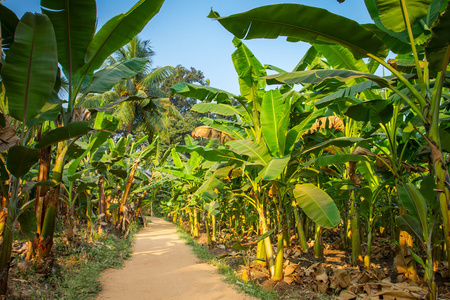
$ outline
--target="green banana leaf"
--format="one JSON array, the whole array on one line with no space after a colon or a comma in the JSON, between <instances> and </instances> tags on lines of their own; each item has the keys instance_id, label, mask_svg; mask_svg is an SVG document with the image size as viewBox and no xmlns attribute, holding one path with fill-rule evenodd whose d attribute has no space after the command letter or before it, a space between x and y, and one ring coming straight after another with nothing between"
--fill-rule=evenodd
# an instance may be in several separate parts
<instances>
[{"instance_id":1,"label":"green banana leaf","mask_svg":"<svg viewBox=\"0 0 450 300\"><path fill-rule=\"evenodd\" d=\"M181 82L171 87L171 91L185 97L197 99L201 101L206 101L208 102L215 101L218 103L232 104L230 99L238 97L225 91L211 87Z\"/></svg>"},{"instance_id":2,"label":"green banana leaf","mask_svg":"<svg viewBox=\"0 0 450 300\"><path fill-rule=\"evenodd\" d=\"M407 214L405 214L396 217L395 221L398 227L402 230L403 230L407 232L423 243L424 242L423 235L423 231L420 224L419 220L412 216Z\"/></svg>"},{"instance_id":3,"label":"green banana leaf","mask_svg":"<svg viewBox=\"0 0 450 300\"><path fill-rule=\"evenodd\" d=\"M289 41L302 41L314 44L340 44L349 49L357 59L364 57L370 54L380 57L386 57L386 49L384 43L373 33L367 30L356 22L341 16L331 13L324 9L295 4L274 4L253 9L247 12L236 14L226 17L220 17L218 13L211 11L208 17L215 18L229 31L237 37L241 39L267 38L272 39L282 36L286 36Z\"/></svg>"},{"instance_id":4,"label":"green banana leaf","mask_svg":"<svg viewBox=\"0 0 450 300\"><path fill-rule=\"evenodd\" d=\"M385 78L374 75L373 74L356 71L348 70L335 70L329 69L327 70L316 70L302 71L287 73L277 74L264 77L267 81L268 84L302 84L319 83L327 79L332 78L342 82L357 78L363 78L368 79L378 84L382 87L386 87L390 85L391 81Z\"/></svg>"},{"instance_id":5,"label":"green banana leaf","mask_svg":"<svg viewBox=\"0 0 450 300\"><path fill-rule=\"evenodd\" d=\"M196 103L191 109L191 111L193 111L201 113L213 113L224 116L230 116L241 115L246 113L245 111L242 107L238 106L234 106L218 103Z\"/></svg>"},{"instance_id":6,"label":"green banana leaf","mask_svg":"<svg viewBox=\"0 0 450 300\"><path fill-rule=\"evenodd\" d=\"M41 0L42 12L48 16L52 22L55 30L58 50L58 61L66 71L75 74L85 63L85 57L87 49L95 33L96 25L96 0Z\"/></svg>"},{"instance_id":7,"label":"green banana leaf","mask_svg":"<svg viewBox=\"0 0 450 300\"><path fill-rule=\"evenodd\" d=\"M284 100L279 90L271 90L266 92L262 102L260 116L261 127L267 146L274 157L283 157L285 152L286 140L286 134L290 122L289 118L290 114L289 115L290 107L289 102Z\"/></svg>"},{"instance_id":8,"label":"green banana leaf","mask_svg":"<svg viewBox=\"0 0 450 300\"><path fill-rule=\"evenodd\" d=\"M14 41L14 35L17 25L19 22L19 20L15 13L6 7L2 4L0 4L0 17L1 23L2 43L2 47L5 48L9 48L10 46Z\"/></svg>"},{"instance_id":9,"label":"green banana leaf","mask_svg":"<svg viewBox=\"0 0 450 300\"><path fill-rule=\"evenodd\" d=\"M30 169L39 161L40 155L40 151L37 149L24 146L17 145L12 147L8 150L6 166L10 174L18 178L23 176L27 174Z\"/></svg>"},{"instance_id":10,"label":"green banana leaf","mask_svg":"<svg viewBox=\"0 0 450 300\"><path fill-rule=\"evenodd\" d=\"M142 101L146 99L148 99L148 97L144 97L132 95L133 96L120 97L113 100L107 104L104 105L100 107L90 108L89 109L90 113L102 112L106 112L114 110L115 107L126 101Z\"/></svg>"},{"instance_id":11,"label":"green banana leaf","mask_svg":"<svg viewBox=\"0 0 450 300\"><path fill-rule=\"evenodd\" d=\"M409 44L409 38L408 33L406 29L400 32L395 32L386 28L381 20L380 12L378 9L376 4L377 0L364 0L368 11L372 19L378 28L396 39L400 40L401 42ZM413 36L418 37L423 34L427 35L427 26L424 26L420 20L412 28ZM386 45L391 43L391 41L382 39L386 44ZM380 38L383 36L377 34ZM431 26L432 21L428 26ZM429 8L434 7L433 5Z\"/></svg>"},{"instance_id":12,"label":"green banana leaf","mask_svg":"<svg viewBox=\"0 0 450 300\"><path fill-rule=\"evenodd\" d=\"M246 139L247 135L245 129L239 124L238 123L226 120L219 119L201 118L200 120L203 124L211 127L217 130L225 133L238 140L242 140Z\"/></svg>"},{"instance_id":13,"label":"green banana leaf","mask_svg":"<svg viewBox=\"0 0 450 300\"><path fill-rule=\"evenodd\" d=\"M427 202L421 192L417 189L415 185L411 183L406 183L406 187L413 201L414 208L416 209L423 232L427 237L428 234L428 217ZM428 238L425 239L428 240Z\"/></svg>"},{"instance_id":14,"label":"green banana leaf","mask_svg":"<svg viewBox=\"0 0 450 300\"><path fill-rule=\"evenodd\" d=\"M369 120L374 126L381 123L386 124L390 121L393 115L393 105L391 101L387 100L378 99L378 100L365 101L360 103L354 104L348 107L345 113L347 116L357 121L365 121Z\"/></svg>"},{"instance_id":15,"label":"green banana leaf","mask_svg":"<svg viewBox=\"0 0 450 300\"><path fill-rule=\"evenodd\" d=\"M297 125L290 129L286 137L286 153L284 154L291 153L295 145L300 139L305 131L310 128L313 123L314 123L316 118L323 115L325 113L326 109L321 109L313 112L303 119L301 123Z\"/></svg>"},{"instance_id":16,"label":"green banana leaf","mask_svg":"<svg viewBox=\"0 0 450 300\"><path fill-rule=\"evenodd\" d=\"M349 97L355 96L355 95L363 92L368 89L377 89L380 87L377 83L370 81L364 81L364 82L340 89L337 91L324 97L318 101L313 104L318 108L326 107L338 100Z\"/></svg>"},{"instance_id":17,"label":"green banana leaf","mask_svg":"<svg viewBox=\"0 0 450 300\"><path fill-rule=\"evenodd\" d=\"M46 147L61 141L80 136L87 134L91 130L89 126L89 121L78 121L76 122L72 122L68 125L64 127L57 128L50 131L43 135L41 139L35 147L39 149Z\"/></svg>"},{"instance_id":18,"label":"green banana leaf","mask_svg":"<svg viewBox=\"0 0 450 300\"><path fill-rule=\"evenodd\" d=\"M404 18L404 14L402 8L402 3L403 1L408 12L409 20L411 27L428 13L428 8L433 1L431 0L375 0L376 7L378 11L380 19L384 26L389 30L396 32L401 32L405 30L406 26Z\"/></svg>"},{"instance_id":19,"label":"green banana leaf","mask_svg":"<svg viewBox=\"0 0 450 300\"><path fill-rule=\"evenodd\" d=\"M256 103L257 110L259 106L262 98L263 97L266 84L265 80L261 80L260 78L267 75L266 71L264 67L244 43L235 37L233 43L236 48L232 55L232 59L234 66L239 78L240 93L242 97L246 98L248 102Z\"/></svg>"},{"instance_id":20,"label":"green banana leaf","mask_svg":"<svg viewBox=\"0 0 450 300\"><path fill-rule=\"evenodd\" d=\"M208 177L203 180L203 184L196 190L195 195L202 197L205 199L214 199L218 198L218 194L213 190L218 189L220 189L224 184L216 177L218 177L217 173L224 173L222 172L228 173L231 169L232 168L228 166L217 170L215 171Z\"/></svg>"},{"instance_id":21,"label":"green banana leaf","mask_svg":"<svg viewBox=\"0 0 450 300\"><path fill-rule=\"evenodd\" d=\"M143 29L147 24L159 11L164 1L165 0L141 0L128 11L124 14L120 14L111 19L96 33L88 47L86 54L86 59L87 63L80 70L81 74L87 74L92 73L96 70L101 67L106 58L119 48L125 45Z\"/></svg>"},{"instance_id":22,"label":"green banana leaf","mask_svg":"<svg viewBox=\"0 0 450 300\"><path fill-rule=\"evenodd\" d=\"M18 219L19 225L20 223L20 228L21 232L25 235L30 242L34 240L36 236L37 228L37 220L36 215L32 208L27 210L23 211L19 214Z\"/></svg>"},{"instance_id":23,"label":"green banana leaf","mask_svg":"<svg viewBox=\"0 0 450 300\"><path fill-rule=\"evenodd\" d=\"M306 52L305 54L300 61L296 66L293 71L303 71L307 69L313 62L316 58L318 54L318 52L314 46L311 46Z\"/></svg>"},{"instance_id":24,"label":"green banana leaf","mask_svg":"<svg viewBox=\"0 0 450 300\"><path fill-rule=\"evenodd\" d=\"M338 164L344 164L349 162L353 162L370 161L368 157L363 155L349 154L337 154L335 155L324 155L319 157L315 159L310 160L305 166L310 166L308 165L314 164L317 166L324 166Z\"/></svg>"},{"instance_id":25,"label":"green banana leaf","mask_svg":"<svg viewBox=\"0 0 450 300\"><path fill-rule=\"evenodd\" d=\"M450 35L448 34L450 30L450 2L449 2L446 9L445 13L440 16L436 25L432 29L432 34L431 38L429 42L425 48L426 55L429 62L429 66L430 70L437 72L443 71L449 63L450 41Z\"/></svg>"},{"instance_id":26,"label":"green banana leaf","mask_svg":"<svg viewBox=\"0 0 450 300\"><path fill-rule=\"evenodd\" d=\"M184 165L181 160L180 157L177 152L175 148L172 148L171 152L172 154L172 158L174 165L178 168L183 169L184 167Z\"/></svg>"},{"instance_id":27,"label":"green banana leaf","mask_svg":"<svg viewBox=\"0 0 450 300\"><path fill-rule=\"evenodd\" d=\"M2 159L0 159L0 179L3 181L5 181L9 179L10 177L8 171L7 171L4 163Z\"/></svg>"},{"instance_id":28,"label":"green banana leaf","mask_svg":"<svg viewBox=\"0 0 450 300\"><path fill-rule=\"evenodd\" d=\"M46 15L38 14L34 14L27 12L18 23L15 34L15 40L9 50L2 68L1 74L6 91L6 97L8 98L9 114L17 120L26 122L39 114L42 108L50 97L53 91L57 74L57 52L55 35L52 24Z\"/></svg>"},{"instance_id":29,"label":"green banana leaf","mask_svg":"<svg viewBox=\"0 0 450 300\"><path fill-rule=\"evenodd\" d=\"M233 152L226 149L210 149L202 146L180 145L175 148L177 152L184 152L191 153L196 152L202 157L209 161L219 162L223 162L233 160L243 161L243 158Z\"/></svg>"},{"instance_id":30,"label":"green banana leaf","mask_svg":"<svg viewBox=\"0 0 450 300\"><path fill-rule=\"evenodd\" d=\"M108 91L112 89L113 87L119 80L131 78L140 73L146 64L147 64L148 60L144 58L134 58L121 62L119 62L113 65L107 67L99 71L94 74L91 83L85 88L79 91L84 94L91 93L103 93Z\"/></svg>"},{"instance_id":31,"label":"green banana leaf","mask_svg":"<svg viewBox=\"0 0 450 300\"><path fill-rule=\"evenodd\" d=\"M313 150L315 150L320 148L327 147L333 145L340 147L344 147L353 145L355 143L362 142L360 141L365 141L366 139L359 137L341 137L337 138L325 141L310 147L302 151L301 150L301 154L304 154Z\"/></svg>"},{"instance_id":32,"label":"green banana leaf","mask_svg":"<svg viewBox=\"0 0 450 300\"><path fill-rule=\"evenodd\" d=\"M411 51L411 45L408 43L391 35L387 32L379 28L377 25L373 24L363 24L362 26L369 30L373 32L382 40L383 40L387 47L391 51L397 54L409 54Z\"/></svg>"},{"instance_id":33,"label":"green banana leaf","mask_svg":"<svg viewBox=\"0 0 450 300\"><path fill-rule=\"evenodd\" d=\"M51 96L41 109L39 113L32 119L31 119L26 123L28 127L29 126L36 125L40 125L47 121L54 121L58 116L61 112L61 108L64 101L60 99L59 98L58 96L54 91Z\"/></svg>"},{"instance_id":34,"label":"green banana leaf","mask_svg":"<svg viewBox=\"0 0 450 300\"><path fill-rule=\"evenodd\" d=\"M320 226L327 228L332 228L338 225L341 220L339 210L331 197L326 192L312 184L308 183L309 184L297 184L293 190L293 194L298 205L302 208L306 215Z\"/></svg>"},{"instance_id":35,"label":"green banana leaf","mask_svg":"<svg viewBox=\"0 0 450 300\"><path fill-rule=\"evenodd\" d=\"M290 155L287 155L287 156L280 158L273 157L268 163L259 173L257 178L256 179L257 182L261 180L274 180L283 172L285 168L288 164L290 160Z\"/></svg>"},{"instance_id":36,"label":"green banana leaf","mask_svg":"<svg viewBox=\"0 0 450 300\"><path fill-rule=\"evenodd\" d=\"M327 61L332 67L334 69L342 69L358 71L366 73L370 73L365 62L361 59L355 59L354 57L348 49L340 45L323 45L317 44L313 46L319 52L324 55Z\"/></svg>"},{"instance_id":37,"label":"green banana leaf","mask_svg":"<svg viewBox=\"0 0 450 300\"><path fill-rule=\"evenodd\" d=\"M227 142L227 146L229 146L232 151L240 155L245 155L249 157L250 161L266 166L271 159L270 155L266 147L259 144L253 141L249 140L235 140Z\"/></svg>"}]
</instances>

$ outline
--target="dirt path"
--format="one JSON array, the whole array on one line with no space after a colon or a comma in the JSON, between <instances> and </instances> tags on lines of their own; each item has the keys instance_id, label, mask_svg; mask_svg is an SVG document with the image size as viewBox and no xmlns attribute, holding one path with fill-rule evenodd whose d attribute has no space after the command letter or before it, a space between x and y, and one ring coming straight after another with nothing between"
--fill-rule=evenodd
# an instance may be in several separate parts
<instances>
[{"instance_id":1,"label":"dirt path","mask_svg":"<svg viewBox=\"0 0 450 300\"><path fill-rule=\"evenodd\" d=\"M248 299L221 280L221 277L212 266L203 263L199 263L199 259L192 254L189 247L179 239L174 225L158 218L152 218L149 228L141 230L137 235L131 259L125 262L124 268L118 270L110 269L104 272L102 276L103 289L97 299L129 299L133 300L142 299L209 299Z\"/></svg>"}]
</instances>

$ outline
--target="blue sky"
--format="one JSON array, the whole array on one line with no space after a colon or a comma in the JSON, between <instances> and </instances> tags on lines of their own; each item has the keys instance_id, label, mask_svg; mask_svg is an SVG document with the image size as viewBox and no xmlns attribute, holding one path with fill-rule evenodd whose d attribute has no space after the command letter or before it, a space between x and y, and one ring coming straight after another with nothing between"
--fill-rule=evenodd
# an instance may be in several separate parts
<instances>
[{"instance_id":1,"label":"blue sky","mask_svg":"<svg viewBox=\"0 0 450 300\"><path fill-rule=\"evenodd\" d=\"M232 43L233 36L216 21L206 18L211 8L218 12L221 16L225 16L246 11L259 6L280 3L294 3L320 7L362 23L372 23L363 1L359 0L347 0L341 4L334 0L300 0L296 1L250 0L166 0L160 11L148 24L140 34L141 38L151 40L151 44L155 53L153 66L176 65L180 64L186 67L193 67L203 72L206 78L210 79L211 86L239 94L239 88L236 74L231 59L231 55L234 50ZM281 38L276 40L250 40L244 42L263 64L270 64L288 70L292 70L310 46L304 43L290 43ZM97 0L98 29L108 20L118 14L125 12L135 4L138 0ZM3 0L2 4L14 11L20 19L25 11L40 12L40 0Z\"/></svg>"}]
</instances>

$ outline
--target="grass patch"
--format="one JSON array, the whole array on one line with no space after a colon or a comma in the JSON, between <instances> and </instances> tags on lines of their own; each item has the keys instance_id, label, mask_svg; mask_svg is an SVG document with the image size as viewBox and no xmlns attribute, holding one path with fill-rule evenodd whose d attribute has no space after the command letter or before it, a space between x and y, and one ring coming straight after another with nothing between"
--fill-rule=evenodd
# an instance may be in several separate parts
<instances>
[{"instance_id":1,"label":"grass patch","mask_svg":"<svg viewBox=\"0 0 450 300\"><path fill-rule=\"evenodd\" d=\"M13 299L94 299L102 289L100 279L101 273L108 268L119 268L123 266L124 260L130 257L135 233L139 230L137 226L133 225L127 237L123 238L118 237L113 234L93 235L90 241L80 239L77 245L64 246L60 238L56 238L53 250L55 258L52 273L49 277L41 277L37 276L32 268L27 270L18 270L11 274L15 279L12 280Z\"/></svg>"},{"instance_id":2,"label":"grass patch","mask_svg":"<svg viewBox=\"0 0 450 300\"><path fill-rule=\"evenodd\" d=\"M235 289L248 295L257 298L267 300L273 300L278 299L275 291L267 292L261 289L262 288L253 282L245 282L241 279L235 275L235 271L222 259L218 259L206 249L195 241L192 238L188 232L183 228L177 225L177 232L180 238L185 241L188 245L192 247L192 251L197 257L203 261L208 263L218 268L219 273L225 277L225 282L232 284Z\"/></svg>"}]
</instances>

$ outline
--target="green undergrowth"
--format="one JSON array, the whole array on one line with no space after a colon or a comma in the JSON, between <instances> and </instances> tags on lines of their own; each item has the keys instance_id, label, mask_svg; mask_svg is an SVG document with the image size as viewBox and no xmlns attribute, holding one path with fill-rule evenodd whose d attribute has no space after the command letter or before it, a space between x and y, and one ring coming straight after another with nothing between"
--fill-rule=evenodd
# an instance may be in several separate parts
<instances>
[{"instance_id":1,"label":"green undergrowth","mask_svg":"<svg viewBox=\"0 0 450 300\"><path fill-rule=\"evenodd\" d=\"M235 289L248 295L257 298L267 300L273 300L278 299L275 291L267 292L263 290L260 286L253 282L244 282L243 280L236 276L234 269L229 266L224 259L218 259L204 247L192 239L191 235L183 228L177 225L177 231L180 238L185 241L187 245L191 246L193 252L197 257L203 261L208 263L218 268L219 273L224 276L226 282L232 284Z\"/></svg>"},{"instance_id":2,"label":"green undergrowth","mask_svg":"<svg viewBox=\"0 0 450 300\"><path fill-rule=\"evenodd\" d=\"M102 289L100 278L102 272L107 269L112 268L119 268L123 266L124 260L130 257L135 233L139 230L138 225L132 225L126 238L120 237L113 234L93 234L90 239L79 239L75 245L64 245L61 239L55 238L54 254L55 260L52 269L51 275L47 277L37 275L33 267L17 272L14 277L28 283L25 285L19 286L15 285L13 288L15 296L11 299L94 299Z\"/></svg>"}]
</instances>

